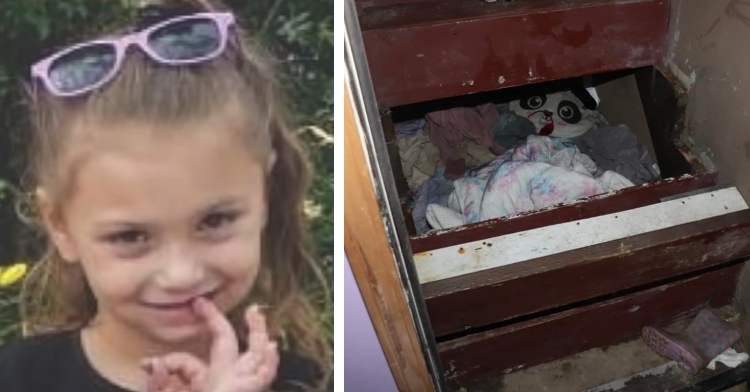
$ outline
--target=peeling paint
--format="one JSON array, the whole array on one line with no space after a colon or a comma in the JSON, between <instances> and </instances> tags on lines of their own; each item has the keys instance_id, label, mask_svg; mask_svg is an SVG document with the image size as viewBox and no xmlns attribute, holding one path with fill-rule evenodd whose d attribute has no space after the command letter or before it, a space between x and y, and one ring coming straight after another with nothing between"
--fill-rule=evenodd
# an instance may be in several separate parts
<instances>
[{"instance_id":1,"label":"peeling paint","mask_svg":"<svg viewBox=\"0 0 750 392\"><path fill-rule=\"evenodd\" d=\"M716 167L714 163L714 158L715 156L707 146L697 144L691 136L683 135L675 145L691 165L695 166L696 161L704 167L708 171L716 171Z\"/></svg>"},{"instance_id":2,"label":"peeling paint","mask_svg":"<svg viewBox=\"0 0 750 392\"><path fill-rule=\"evenodd\" d=\"M506 80L504 76L500 75L502 76L499 76L498 80L498 84L503 85L501 84L505 84Z\"/></svg>"},{"instance_id":3,"label":"peeling paint","mask_svg":"<svg viewBox=\"0 0 750 392\"><path fill-rule=\"evenodd\" d=\"M631 252L634 248L633 246L624 242L622 242L619 247L619 252L622 254L626 254Z\"/></svg>"},{"instance_id":4,"label":"peeling paint","mask_svg":"<svg viewBox=\"0 0 750 392\"><path fill-rule=\"evenodd\" d=\"M695 84L697 76L694 69L689 75L684 72L675 62L669 62L668 66L670 71L674 76L683 86L689 92Z\"/></svg>"},{"instance_id":5,"label":"peeling paint","mask_svg":"<svg viewBox=\"0 0 750 392\"><path fill-rule=\"evenodd\" d=\"M508 374L522 369L526 366L522 364L511 368L506 369L502 372L505 374Z\"/></svg>"}]
</instances>

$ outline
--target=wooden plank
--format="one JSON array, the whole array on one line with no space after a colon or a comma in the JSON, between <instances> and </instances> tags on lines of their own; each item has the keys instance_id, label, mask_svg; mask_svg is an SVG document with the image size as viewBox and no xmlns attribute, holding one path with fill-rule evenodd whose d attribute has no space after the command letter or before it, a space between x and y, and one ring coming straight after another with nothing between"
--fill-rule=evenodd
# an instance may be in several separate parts
<instances>
[{"instance_id":1,"label":"wooden plank","mask_svg":"<svg viewBox=\"0 0 750 392\"><path fill-rule=\"evenodd\" d=\"M403 288L381 216L381 211L373 189L371 175L359 131L360 128L351 99L350 88L347 82L344 100L344 171L347 202L344 207L345 248L351 267L399 390L419 392L434 390L422 352L412 316L408 307Z\"/></svg>"},{"instance_id":2,"label":"wooden plank","mask_svg":"<svg viewBox=\"0 0 750 392\"><path fill-rule=\"evenodd\" d=\"M577 221L564 223L496 237L482 241L476 241L413 255L420 282L423 284L526 261L622 239L667 228L748 209L747 203L736 188L727 188L667 201L653 205Z\"/></svg>"},{"instance_id":3,"label":"wooden plank","mask_svg":"<svg viewBox=\"0 0 750 392\"><path fill-rule=\"evenodd\" d=\"M636 288L731 261L750 255L750 211L745 211L684 225L531 261L427 284L422 287L435 336L440 337L468 329L489 325L521 317ZM489 300L513 297L514 301Z\"/></svg>"},{"instance_id":4,"label":"wooden plank","mask_svg":"<svg viewBox=\"0 0 750 392\"><path fill-rule=\"evenodd\" d=\"M463 226L414 237L409 240L414 254L441 248L518 232L555 224L590 218L658 203L665 197L711 187L717 184L718 172L705 172L672 178L640 186L632 187L602 195L587 198L540 210Z\"/></svg>"},{"instance_id":5,"label":"wooden plank","mask_svg":"<svg viewBox=\"0 0 750 392\"><path fill-rule=\"evenodd\" d=\"M363 9L373 7L379 7L418 2L428 2L433 0L355 0L356 7L359 9Z\"/></svg>"},{"instance_id":6,"label":"wooden plank","mask_svg":"<svg viewBox=\"0 0 750 392\"><path fill-rule=\"evenodd\" d=\"M736 264L695 277L611 300L573 309L546 317L530 320L494 330L441 343L438 346L449 384L454 387L480 378L500 375L539 364L596 347L605 347L637 336L644 325L664 325L695 314L703 305L721 306L731 302L736 281L743 264ZM518 298L507 298L510 302Z\"/></svg>"},{"instance_id":7,"label":"wooden plank","mask_svg":"<svg viewBox=\"0 0 750 392\"><path fill-rule=\"evenodd\" d=\"M414 2L365 9L360 15L364 41L378 104L383 108L528 84L656 64L661 62L666 52L669 2L665 0L636 0L625 2L613 2L609 0L584 0L575 2L551 0L488 3L477 0L436 0L427 2Z\"/></svg>"}]
</instances>

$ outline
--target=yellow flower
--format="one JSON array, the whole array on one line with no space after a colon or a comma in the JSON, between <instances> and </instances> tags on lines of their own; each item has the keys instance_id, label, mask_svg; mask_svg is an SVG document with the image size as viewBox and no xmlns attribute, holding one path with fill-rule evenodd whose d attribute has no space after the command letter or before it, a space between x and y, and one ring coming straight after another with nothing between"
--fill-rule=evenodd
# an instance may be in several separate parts
<instances>
[{"instance_id":1,"label":"yellow flower","mask_svg":"<svg viewBox=\"0 0 750 392\"><path fill-rule=\"evenodd\" d=\"M17 263L8 267L0 269L0 287L8 287L20 281L26 274L28 268L27 264L23 263Z\"/></svg>"}]
</instances>

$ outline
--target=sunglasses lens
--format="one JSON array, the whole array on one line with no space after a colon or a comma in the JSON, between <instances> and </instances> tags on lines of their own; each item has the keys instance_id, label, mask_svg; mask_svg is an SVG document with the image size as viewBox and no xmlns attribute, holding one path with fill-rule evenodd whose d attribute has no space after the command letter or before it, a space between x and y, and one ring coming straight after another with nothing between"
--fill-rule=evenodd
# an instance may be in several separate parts
<instances>
[{"instance_id":1,"label":"sunglasses lens","mask_svg":"<svg viewBox=\"0 0 750 392\"><path fill-rule=\"evenodd\" d=\"M116 61L116 51L113 45L105 44L93 44L72 51L54 61L49 70L49 79L58 90L64 93L69 93L87 88L100 82L111 72L115 65Z\"/></svg>"},{"instance_id":2,"label":"sunglasses lens","mask_svg":"<svg viewBox=\"0 0 750 392\"><path fill-rule=\"evenodd\" d=\"M165 60L174 61L188 61L203 58L217 52L221 44L221 31L216 22L210 19L196 18L171 23L156 30L149 35L148 44L153 51Z\"/></svg>"}]
</instances>

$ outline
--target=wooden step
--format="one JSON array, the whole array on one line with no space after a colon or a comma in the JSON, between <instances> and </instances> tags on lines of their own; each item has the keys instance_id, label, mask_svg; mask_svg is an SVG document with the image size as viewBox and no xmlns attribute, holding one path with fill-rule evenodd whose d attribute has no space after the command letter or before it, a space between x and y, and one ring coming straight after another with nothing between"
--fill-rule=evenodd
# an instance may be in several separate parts
<instances>
[{"instance_id":1,"label":"wooden step","mask_svg":"<svg viewBox=\"0 0 750 392\"><path fill-rule=\"evenodd\" d=\"M481 333L467 336L438 344L438 349L448 383L455 387L488 377L497 376L533 366L597 347L605 347L637 337L644 326L649 325L661 326L694 316L704 305L719 307L729 304L733 296L736 282L743 263L735 264L694 277L625 296L518 323ZM514 298L487 298L498 303L517 300Z\"/></svg>"},{"instance_id":2,"label":"wooden step","mask_svg":"<svg viewBox=\"0 0 750 392\"><path fill-rule=\"evenodd\" d=\"M361 8L359 17L370 71L378 104L383 108L528 84L624 69L629 69L661 63L667 49L667 33L669 21L669 2L665 0L637 0L624 2L607 0L581 0L577 1L543 0L486 3L480 0L431 0Z\"/></svg>"}]
</instances>

